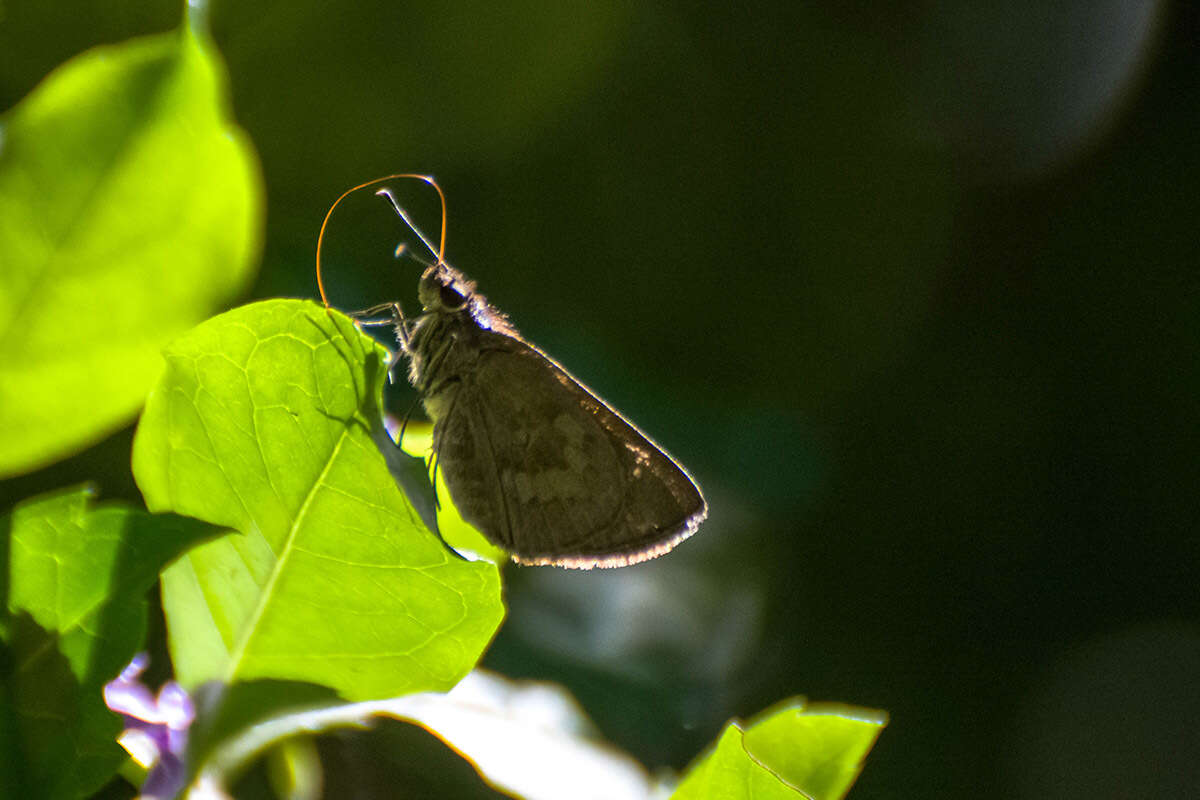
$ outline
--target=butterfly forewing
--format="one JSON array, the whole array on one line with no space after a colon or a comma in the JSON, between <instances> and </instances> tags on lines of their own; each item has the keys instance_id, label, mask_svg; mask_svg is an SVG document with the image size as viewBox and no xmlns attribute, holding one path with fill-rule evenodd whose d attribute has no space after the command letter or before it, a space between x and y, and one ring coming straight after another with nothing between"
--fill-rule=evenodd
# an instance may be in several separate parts
<instances>
[{"instance_id":1,"label":"butterfly forewing","mask_svg":"<svg viewBox=\"0 0 1200 800\"><path fill-rule=\"evenodd\" d=\"M693 481L668 455L543 353L515 336L484 331L479 334L477 361L448 388L435 429L440 471L461 515L520 562L583 567L624 565L651 558L691 534L707 512L704 501Z\"/></svg>"}]
</instances>

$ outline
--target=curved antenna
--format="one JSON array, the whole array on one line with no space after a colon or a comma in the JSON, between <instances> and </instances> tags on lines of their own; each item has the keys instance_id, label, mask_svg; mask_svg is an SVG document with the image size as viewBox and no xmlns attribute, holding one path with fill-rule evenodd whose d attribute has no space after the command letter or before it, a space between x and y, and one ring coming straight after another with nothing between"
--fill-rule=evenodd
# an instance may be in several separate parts
<instances>
[{"instance_id":1,"label":"curved antenna","mask_svg":"<svg viewBox=\"0 0 1200 800\"><path fill-rule=\"evenodd\" d=\"M375 191L376 196L387 198L394 210L415 234L439 263L443 262L442 254L431 244L429 240L417 226L410 216L399 204L391 190L387 187ZM396 248L395 257L399 258L405 250L403 243Z\"/></svg>"},{"instance_id":2,"label":"curved antenna","mask_svg":"<svg viewBox=\"0 0 1200 800\"><path fill-rule=\"evenodd\" d=\"M441 231L438 249L435 253L440 264L443 260L446 234L446 222L447 216L445 195L433 176L413 173L398 173L367 181L344 192L336 199L327 212L323 220L318 237L316 260L316 274L319 293L323 304L328 308L329 304L323 284L320 257L323 238L329 220L336 207L349 195L360 190L389 180L400 179L411 179L420 180L432 186L438 193L441 205L442 215Z\"/></svg>"}]
</instances>

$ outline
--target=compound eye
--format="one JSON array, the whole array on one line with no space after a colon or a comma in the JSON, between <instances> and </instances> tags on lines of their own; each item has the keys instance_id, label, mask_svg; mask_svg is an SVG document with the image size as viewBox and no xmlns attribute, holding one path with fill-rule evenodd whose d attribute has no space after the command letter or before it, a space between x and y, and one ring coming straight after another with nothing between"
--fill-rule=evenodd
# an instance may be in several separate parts
<instances>
[{"instance_id":1,"label":"compound eye","mask_svg":"<svg viewBox=\"0 0 1200 800\"><path fill-rule=\"evenodd\" d=\"M467 297L451 285L442 285L440 288L440 299L442 306L450 310L455 310L461 308L466 302Z\"/></svg>"}]
</instances>

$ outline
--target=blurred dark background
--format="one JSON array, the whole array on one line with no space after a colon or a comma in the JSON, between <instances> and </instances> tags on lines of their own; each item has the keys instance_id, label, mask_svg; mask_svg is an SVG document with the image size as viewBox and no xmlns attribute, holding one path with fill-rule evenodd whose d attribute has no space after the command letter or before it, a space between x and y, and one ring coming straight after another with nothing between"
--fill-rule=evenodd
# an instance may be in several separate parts
<instances>
[{"instance_id":1,"label":"blurred dark background","mask_svg":"<svg viewBox=\"0 0 1200 800\"><path fill-rule=\"evenodd\" d=\"M704 486L713 512L698 536L658 563L600 574L510 569L510 618L485 663L510 675L566 682L607 737L651 767L683 767L728 721L795 694L885 709L892 717L852 797L1200 797L1200 482L1200 279L1200 12L1194 4L1107 0L1050 4L690 3L453 3L214 2L210 25L231 74L233 112L258 147L269 197L265 255L255 296L316 296L312 265L320 217L343 189L378 175L409 170L435 173L449 195L448 259L469 274L520 329L672 450ZM13 105L53 66L92 45L172 28L181 14L175 1L0 2L0 109ZM364 192L338 209L324 250L331 301L348 310L399 297L413 308L418 265L390 258L405 230L381 201ZM128 431L66 463L0 485L3 507L36 492L93 478L108 496L139 498L128 472ZM439 221L428 190L413 182L397 192L432 235Z\"/></svg>"}]
</instances>

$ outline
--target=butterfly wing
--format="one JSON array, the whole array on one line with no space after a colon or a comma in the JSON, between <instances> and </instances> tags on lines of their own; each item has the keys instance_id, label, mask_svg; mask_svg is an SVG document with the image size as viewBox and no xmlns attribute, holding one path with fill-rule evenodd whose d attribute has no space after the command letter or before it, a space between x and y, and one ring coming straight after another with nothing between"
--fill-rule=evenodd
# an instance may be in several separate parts
<instances>
[{"instance_id":1,"label":"butterfly wing","mask_svg":"<svg viewBox=\"0 0 1200 800\"><path fill-rule=\"evenodd\" d=\"M434 428L439 467L456 507L464 518L520 562L583 568L626 565L656 557L693 533L708 511L697 485L671 457L553 361L520 338L496 335L482 346L473 369L462 374Z\"/></svg>"}]
</instances>

